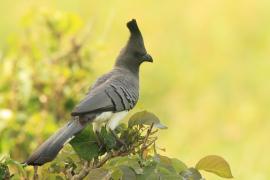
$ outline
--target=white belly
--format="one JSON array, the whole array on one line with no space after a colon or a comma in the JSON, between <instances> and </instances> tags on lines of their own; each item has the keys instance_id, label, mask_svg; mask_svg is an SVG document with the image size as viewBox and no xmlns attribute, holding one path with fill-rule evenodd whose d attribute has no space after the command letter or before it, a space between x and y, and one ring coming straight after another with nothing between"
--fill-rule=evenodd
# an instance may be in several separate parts
<instances>
[{"instance_id":1,"label":"white belly","mask_svg":"<svg viewBox=\"0 0 270 180\"><path fill-rule=\"evenodd\" d=\"M95 118L93 122L101 123L106 122L112 117L113 113L114 112L109 111L108 112L104 112L99 115Z\"/></svg>"},{"instance_id":2,"label":"white belly","mask_svg":"<svg viewBox=\"0 0 270 180\"><path fill-rule=\"evenodd\" d=\"M104 124L106 124L106 129L109 130L109 129L114 130L119 124L122 119L127 115L128 111L122 111L120 112L115 112L117 113L109 112L104 112L97 116L93 122L93 130L99 132Z\"/></svg>"}]
</instances>

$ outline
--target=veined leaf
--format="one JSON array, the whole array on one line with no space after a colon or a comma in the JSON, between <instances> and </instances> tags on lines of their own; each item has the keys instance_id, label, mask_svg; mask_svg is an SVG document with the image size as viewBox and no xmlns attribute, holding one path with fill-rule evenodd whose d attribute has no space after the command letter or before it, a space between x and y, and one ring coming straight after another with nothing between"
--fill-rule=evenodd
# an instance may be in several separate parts
<instances>
[{"instance_id":1,"label":"veined leaf","mask_svg":"<svg viewBox=\"0 0 270 180\"><path fill-rule=\"evenodd\" d=\"M116 148L117 146L117 142L115 138L112 134L112 133L107 131L105 127L104 126L101 130L101 131L100 135L103 140L103 142L108 150L111 149Z\"/></svg>"},{"instance_id":2,"label":"veined leaf","mask_svg":"<svg viewBox=\"0 0 270 180\"><path fill-rule=\"evenodd\" d=\"M79 156L80 157L86 160L90 160L99 155L99 148L96 142L96 138L92 129L92 125L88 125L85 129L74 137L70 142L71 145L75 151Z\"/></svg>"},{"instance_id":3,"label":"veined leaf","mask_svg":"<svg viewBox=\"0 0 270 180\"><path fill-rule=\"evenodd\" d=\"M150 112L145 111L141 111L136 113L130 118L128 123L130 128L131 127L137 125L150 125L154 124L154 127L157 128L162 129L166 129L167 127L165 125L161 124L159 118L157 116Z\"/></svg>"},{"instance_id":4,"label":"veined leaf","mask_svg":"<svg viewBox=\"0 0 270 180\"><path fill-rule=\"evenodd\" d=\"M121 166L119 167L123 173L122 179L125 180L136 180L137 179L136 176L135 172L129 167L127 166Z\"/></svg>"},{"instance_id":5,"label":"veined leaf","mask_svg":"<svg viewBox=\"0 0 270 180\"><path fill-rule=\"evenodd\" d=\"M86 179L97 180L109 180L111 177L111 172L108 170L104 168L99 168L91 170L89 174Z\"/></svg>"},{"instance_id":6,"label":"veined leaf","mask_svg":"<svg viewBox=\"0 0 270 180\"><path fill-rule=\"evenodd\" d=\"M222 157L214 155L210 155L201 159L196 165L196 169L200 170L204 170L210 172L211 172L221 177L228 178L233 178L230 167L226 160L225 161Z\"/></svg>"},{"instance_id":7,"label":"veined leaf","mask_svg":"<svg viewBox=\"0 0 270 180\"><path fill-rule=\"evenodd\" d=\"M181 172L186 169L188 168L183 162L175 158L171 158L171 161L172 165L176 171L177 172Z\"/></svg>"},{"instance_id":8,"label":"veined leaf","mask_svg":"<svg viewBox=\"0 0 270 180\"><path fill-rule=\"evenodd\" d=\"M197 169L193 168L189 168L185 170L180 173L180 176L181 174L183 180L205 180L201 175L199 171Z\"/></svg>"},{"instance_id":9,"label":"veined leaf","mask_svg":"<svg viewBox=\"0 0 270 180\"><path fill-rule=\"evenodd\" d=\"M168 157L157 154L154 158L157 163L157 168L162 174L167 175L165 174L169 175L173 175L173 174L177 175L180 171L177 171L175 167L172 165L174 165L172 159Z\"/></svg>"},{"instance_id":10,"label":"veined leaf","mask_svg":"<svg viewBox=\"0 0 270 180\"><path fill-rule=\"evenodd\" d=\"M112 179L115 180L122 179L120 178L124 175L123 174L122 170L118 167L112 167L109 169L113 170L111 176Z\"/></svg>"},{"instance_id":11,"label":"veined leaf","mask_svg":"<svg viewBox=\"0 0 270 180\"><path fill-rule=\"evenodd\" d=\"M114 158L107 163L107 167L106 165L104 166L108 168L112 167L123 166L121 165L127 166L134 170L136 174L141 174L143 173L143 169L140 166L138 162L138 159L136 158L132 158L128 156L124 156L126 157L118 157Z\"/></svg>"}]
</instances>

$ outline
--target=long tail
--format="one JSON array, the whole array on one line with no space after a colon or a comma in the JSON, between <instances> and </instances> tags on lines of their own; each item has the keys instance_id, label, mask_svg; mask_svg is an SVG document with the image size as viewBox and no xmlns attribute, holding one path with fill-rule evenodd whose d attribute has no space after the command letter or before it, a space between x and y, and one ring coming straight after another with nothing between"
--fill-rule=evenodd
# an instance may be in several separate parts
<instances>
[{"instance_id":1,"label":"long tail","mask_svg":"<svg viewBox=\"0 0 270 180\"><path fill-rule=\"evenodd\" d=\"M53 160L66 142L85 127L85 123L83 126L77 119L75 121L75 119L68 122L65 126L60 129L42 144L35 150L32 154L24 163L28 165L39 166L44 164Z\"/></svg>"}]
</instances>

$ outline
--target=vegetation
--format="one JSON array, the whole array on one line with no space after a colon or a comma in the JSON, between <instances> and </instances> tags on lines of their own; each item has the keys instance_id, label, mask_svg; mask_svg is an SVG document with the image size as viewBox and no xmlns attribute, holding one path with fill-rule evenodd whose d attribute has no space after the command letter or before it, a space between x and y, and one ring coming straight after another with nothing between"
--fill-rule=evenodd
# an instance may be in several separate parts
<instances>
[{"instance_id":1,"label":"vegetation","mask_svg":"<svg viewBox=\"0 0 270 180\"><path fill-rule=\"evenodd\" d=\"M47 179L81 179L87 177L93 179L193 179L203 179L199 170L212 172L222 177L232 178L229 166L225 160L218 156L208 156L200 160L195 167L189 167L180 160L163 156L159 152L164 150L156 145L158 129L166 128L154 114L144 111L135 114L129 119L128 126L121 124L116 131L122 143L103 127L101 133L104 146L100 148L90 125L70 142L61 152L53 162L45 165L36 174L30 167L26 167L20 163L29 155L34 148L55 131L60 124L69 117L69 113L76 103L80 99L81 93L86 91L86 83L92 80L88 78L91 71L91 52L86 43L89 32L82 31L82 21L77 15L68 13L30 12L22 18L24 30L21 34L13 38L1 59L0 68L2 76L0 80L1 104L2 108L0 113L2 121L0 128L1 133L0 142L0 151L2 155L0 159L0 179L30 179L33 175L35 180L39 177Z\"/></svg>"},{"instance_id":2,"label":"vegetation","mask_svg":"<svg viewBox=\"0 0 270 180\"><path fill-rule=\"evenodd\" d=\"M164 156L159 154L160 148L157 148L156 143L158 129L163 129L167 127L162 125L157 117L151 113L145 111L134 114L129 121L127 128L123 123L116 130L117 134L120 138L121 142L103 127L101 132L101 136L104 146L100 147L96 141L96 137L90 125L83 131L70 141L73 150L66 147L60 155L51 163L39 173L35 170L34 175L34 179L38 179L40 175L44 179L81 179L85 178L94 180L119 179L133 180L160 179L195 180L204 179L198 170L205 170L226 178L232 178L231 170L227 162L222 158L218 156L209 156L205 157L198 162L195 167L189 167L181 161L177 159ZM3 158L0 166L0 179L8 179L12 177L28 179L30 175L25 171L23 165L9 158ZM8 164L17 167L17 171L14 174L9 171Z\"/></svg>"}]
</instances>

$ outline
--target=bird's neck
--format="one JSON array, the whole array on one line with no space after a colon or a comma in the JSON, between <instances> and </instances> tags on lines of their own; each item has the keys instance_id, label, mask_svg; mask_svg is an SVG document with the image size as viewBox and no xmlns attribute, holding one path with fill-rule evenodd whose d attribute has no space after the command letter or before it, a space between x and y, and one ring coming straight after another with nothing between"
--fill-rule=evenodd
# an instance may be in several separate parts
<instances>
[{"instance_id":1,"label":"bird's neck","mask_svg":"<svg viewBox=\"0 0 270 180\"><path fill-rule=\"evenodd\" d=\"M133 74L137 76L139 76L139 72L140 64L135 61L130 59L131 60L124 58L126 59L122 59L118 58L116 61L115 66L117 68L121 68L125 69L129 71Z\"/></svg>"}]
</instances>

